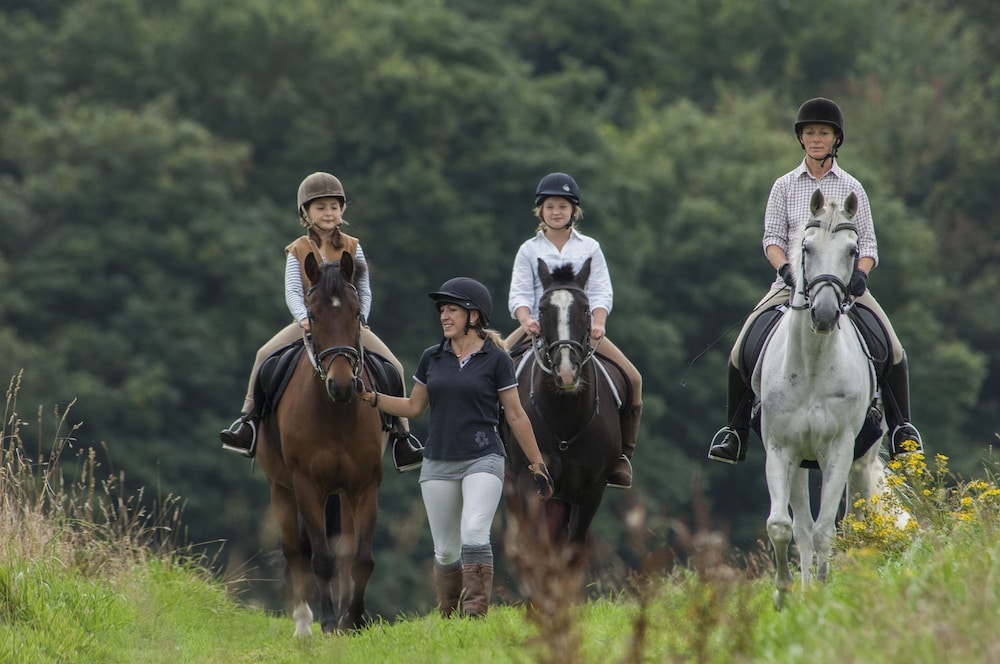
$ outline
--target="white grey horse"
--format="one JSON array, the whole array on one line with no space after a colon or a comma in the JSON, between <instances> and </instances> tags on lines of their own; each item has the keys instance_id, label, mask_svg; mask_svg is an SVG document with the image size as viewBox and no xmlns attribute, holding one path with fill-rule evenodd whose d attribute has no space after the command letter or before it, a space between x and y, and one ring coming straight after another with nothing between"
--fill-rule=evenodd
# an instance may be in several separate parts
<instances>
[{"instance_id":1,"label":"white grey horse","mask_svg":"<svg viewBox=\"0 0 1000 664\"><path fill-rule=\"evenodd\" d=\"M841 204L826 200L818 189L810 200L811 217L792 246L790 260L796 279L787 314L782 317L756 366L752 380L761 404L761 434L766 452L766 474L771 506L766 526L776 560L774 604L780 611L793 584L787 553L793 537L800 555L802 587L811 583L814 564L816 577L825 582L836 533L836 518L842 496L859 494L867 499L882 486L884 467L878 456L879 445L875 445L863 456L854 462L855 439L863 425L876 388L875 374L861 341L845 314L851 302L848 285L858 257L857 232L852 220L857 210L857 197L852 193ZM799 466L804 459L816 459L822 473L821 502L815 521L810 506L808 469Z\"/></svg>"}]
</instances>

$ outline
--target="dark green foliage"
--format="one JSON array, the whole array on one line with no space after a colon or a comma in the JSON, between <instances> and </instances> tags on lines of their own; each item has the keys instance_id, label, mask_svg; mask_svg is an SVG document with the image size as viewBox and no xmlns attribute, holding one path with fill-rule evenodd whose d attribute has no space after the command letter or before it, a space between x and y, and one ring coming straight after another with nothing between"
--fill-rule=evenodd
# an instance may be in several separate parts
<instances>
[{"instance_id":1,"label":"dark green foliage","mask_svg":"<svg viewBox=\"0 0 1000 664\"><path fill-rule=\"evenodd\" d=\"M739 325L773 277L760 249L761 219L770 184L802 157L791 131L795 108L808 96L831 95L845 108L847 137L840 162L867 185L883 259L870 281L910 353L915 417L929 452L947 454L958 472L973 473L992 438L1000 395L996 289L1000 287L995 118L1000 116L993 3L843 1L814 5L787 2L607 0L481 3L477 0L327 1L77 0L0 4L0 373L26 372L18 403L25 414L75 400L79 445L105 444L129 486L185 496L191 541L225 540L230 573L247 558L277 546L265 523L266 485L244 463L219 451L215 433L238 414L254 351L288 319L282 294L283 247L297 236L294 188L313 169L335 172L348 190L348 232L359 237L370 260L375 299L370 323L412 372L420 351L440 338L436 314L425 294L453 275L475 276L492 288L496 301L495 326L506 334L514 324L504 313L510 268L517 245L533 233L532 194L539 177L552 170L570 171L580 183L586 215L580 227L604 245L617 291L608 331L644 374L646 407L636 457L636 490L609 494L597 528L627 561L620 519L633 504L686 522L703 505L712 520L729 522L735 543L747 551L762 534L766 508L762 451L755 441L748 463L733 469L705 461L707 446L725 411L725 358ZM431 551L415 476L395 474L387 463L371 601L376 612L427 611L433 602L427 577ZM250 576L278 578L262 553L251 561Z\"/></svg>"}]
</instances>

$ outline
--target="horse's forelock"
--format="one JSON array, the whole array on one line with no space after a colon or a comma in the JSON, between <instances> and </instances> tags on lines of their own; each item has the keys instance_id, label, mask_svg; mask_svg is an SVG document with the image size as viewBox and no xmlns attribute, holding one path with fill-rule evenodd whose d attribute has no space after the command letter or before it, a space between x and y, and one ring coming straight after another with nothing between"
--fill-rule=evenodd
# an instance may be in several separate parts
<instances>
[{"instance_id":1,"label":"horse's forelock","mask_svg":"<svg viewBox=\"0 0 1000 664\"><path fill-rule=\"evenodd\" d=\"M324 263L321 267L320 286L324 292L331 293L336 293L343 290L344 280L340 270L340 260ZM356 288L367 273L368 269L366 262L355 260L352 278L352 285Z\"/></svg>"},{"instance_id":2,"label":"horse's forelock","mask_svg":"<svg viewBox=\"0 0 1000 664\"><path fill-rule=\"evenodd\" d=\"M551 272L551 276L554 282L559 283L567 283L571 282L575 279L575 275L572 264L567 263L557 267Z\"/></svg>"}]
</instances>

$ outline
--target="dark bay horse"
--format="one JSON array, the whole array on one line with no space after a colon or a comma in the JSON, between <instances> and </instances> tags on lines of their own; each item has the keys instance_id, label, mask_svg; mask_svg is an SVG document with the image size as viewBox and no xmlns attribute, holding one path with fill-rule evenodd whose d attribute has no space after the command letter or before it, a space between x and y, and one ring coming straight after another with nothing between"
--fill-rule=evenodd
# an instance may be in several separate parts
<instances>
[{"instance_id":1,"label":"dark bay horse","mask_svg":"<svg viewBox=\"0 0 1000 664\"><path fill-rule=\"evenodd\" d=\"M621 453L621 429L619 409L623 400L627 401L628 383L618 367L599 359L590 343L590 307L585 288L590 272L589 258L576 275L569 264L550 270L542 260L537 261L543 290L539 305L540 339L533 340L533 346L517 364L519 396L532 424L539 448L554 480L555 494L539 506L536 496L537 488L523 453L507 431L504 439L508 441L507 502L515 519L531 518L537 509L543 511L548 529L546 535L551 545L569 553L564 558L571 566L584 561L589 529L603 498L607 478Z\"/></svg>"},{"instance_id":2,"label":"dark bay horse","mask_svg":"<svg viewBox=\"0 0 1000 664\"><path fill-rule=\"evenodd\" d=\"M296 636L310 635L313 616L308 600L320 594L321 624L324 633L362 628L369 622L364 603L366 587L374 568L373 543L377 512L377 494L382 478L382 456L386 443L378 411L353 397L369 383L360 342L360 300L354 282L366 267L345 251L338 262L319 264L311 254L303 264L310 285L306 296L311 336L273 416L263 420L257 460L269 479L272 511L280 527L283 553L287 564L285 576ZM339 527L327 528L327 503L334 507L339 503Z\"/></svg>"}]
</instances>

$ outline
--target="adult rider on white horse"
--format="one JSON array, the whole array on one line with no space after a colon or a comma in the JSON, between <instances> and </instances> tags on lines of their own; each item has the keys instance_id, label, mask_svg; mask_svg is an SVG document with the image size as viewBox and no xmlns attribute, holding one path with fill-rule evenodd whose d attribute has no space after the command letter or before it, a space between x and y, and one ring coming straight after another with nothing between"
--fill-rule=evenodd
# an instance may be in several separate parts
<instances>
[{"instance_id":1,"label":"adult rider on white horse","mask_svg":"<svg viewBox=\"0 0 1000 664\"><path fill-rule=\"evenodd\" d=\"M890 437L890 453L892 457L909 452L923 452L920 434L910 422L910 405L907 358L888 318L867 287L867 276L878 263L877 245L868 197L861 183L841 168L837 162L837 153L844 140L844 117L837 104L827 98L815 98L807 101L799 108L794 126L795 135L806 154L800 166L776 180L771 189L764 217L763 249L767 259L777 272L777 277L745 322L730 355L727 406L728 424L717 432L712 441L708 458L733 465L744 460L747 452L754 395L750 386L744 382L739 367L740 349L745 335L759 315L773 306L788 303L794 279L788 260L789 242L810 218L809 200L817 188L827 199L841 201L853 192L858 197L858 210L853 220L857 227L859 257L849 287L855 300L873 311L889 334L892 350L892 364L880 385Z\"/></svg>"}]
</instances>

